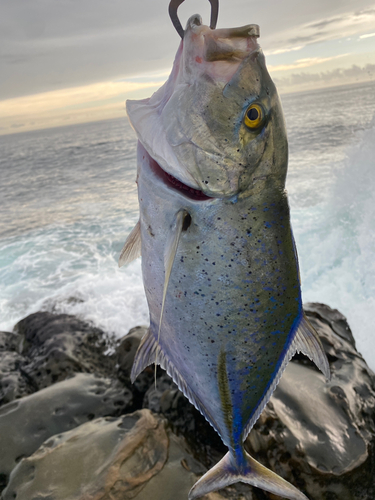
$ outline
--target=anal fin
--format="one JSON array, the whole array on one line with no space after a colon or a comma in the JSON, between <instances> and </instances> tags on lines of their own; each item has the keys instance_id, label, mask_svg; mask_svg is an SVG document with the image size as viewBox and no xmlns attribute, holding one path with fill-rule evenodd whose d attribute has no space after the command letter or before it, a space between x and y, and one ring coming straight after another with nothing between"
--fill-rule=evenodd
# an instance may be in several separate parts
<instances>
[{"instance_id":1,"label":"anal fin","mask_svg":"<svg viewBox=\"0 0 375 500\"><path fill-rule=\"evenodd\" d=\"M152 364L156 362L156 351L158 346L149 329L146 333L142 338L140 344L136 353L132 368L131 375L131 382L133 383L140 373L147 367Z\"/></svg>"},{"instance_id":2,"label":"anal fin","mask_svg":"<svg viewBox=\"0 0 375 500\"><path fill-rule=\"evenodd\" d=\"M237 482L243 482L290 500L309 500L306 496L291 484L272 471L268 469L253 458L244 450L244 454L245 466L239 470L236 465L234 456L229 452L193 486L189 493L188 500L194 500L214 491L221 489Z\"/></svg>"},{"instance_id":3,"label":"anal fin","mask_svg":"<svg viewBox=\"0 0 375 500\"><path fill-rule=\"evenodd\" d=\"M303 314L302 318L297 331L293 342L296 352L300 352L307 356L318 368L324 375L328 381L331 377L328 360L321 342L316 331Z\"/></svg>"},{"instance_id":4,"label":"anal fin","mask_svg":"<svg viewBox=\"0 0 375 500\"><path fill-rule=\"evenodd\" d=\"M173 380L180 390L187 398L201 413L220 435L219 427L216 421L198 397L190 388L180 373L172 362L168 358L152 334L149 329L148 332L143 336L135 357L131 373L131 380L133 384L139 374L148 366L154 363L161 366Z\"/></svg>"},{"instance_id":5,"label":"anal fin","mask_svg":"<svg viewBox=\"0 0 375 500\"><path fill-rule=\"evenodd\" d=\"M131 262L137 258L141 255L141 240L140 225L140 221L138 221L126 240L123 248L119 257L118 266L121 267Z\"/></svg>"}]
</instances>

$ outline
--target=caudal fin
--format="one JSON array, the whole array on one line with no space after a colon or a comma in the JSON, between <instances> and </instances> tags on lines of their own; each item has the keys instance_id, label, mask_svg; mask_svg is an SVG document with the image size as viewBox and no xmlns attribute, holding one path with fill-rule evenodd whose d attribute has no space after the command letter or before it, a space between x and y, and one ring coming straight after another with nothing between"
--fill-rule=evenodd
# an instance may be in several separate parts
<instances>
[{"instance_id":1,"label":"caudal fin","mask_svg":"<svg viewBox=\"0 0 375 500\"><path fill-rule=\"evenodd\" d=\"M232 454L228 452L221 461L206 473L192 488L189 493L189 500L193 500L202 497L210 492L215 491L238 482L243 482L280 496L283 498L293 500L308 500L308 498L296 488L288 482L273 472L262 465L244 451L246 464L241 473L237 468Z\"/></svg>"}]
</instances>

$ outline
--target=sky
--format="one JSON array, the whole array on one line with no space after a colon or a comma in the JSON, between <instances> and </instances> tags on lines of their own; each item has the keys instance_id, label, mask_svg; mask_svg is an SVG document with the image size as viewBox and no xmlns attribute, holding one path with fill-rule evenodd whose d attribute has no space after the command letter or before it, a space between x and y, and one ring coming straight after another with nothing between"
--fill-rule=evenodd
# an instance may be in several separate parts
<instances>
[{"instance_id":1,"label":"sky","mask_svg":"<svg viewBox=\"0 0 375 500\"><path fill-rule=\"evenodd\" d=\"M169 19L168 12L169 0L0 0L0 135L29 130L125 116L125 100L148 97L165 81L170 71L180 39ZM357 82L375 80L375 0L220 0L218 27L232 27L255 23L260 25L260 44L265 52L268 68L281 94ZM183 26L191 14L200 13L205 24L209 24L210 6L208 0L186 0L178 11Z\"/></svg>"}]
</instances>

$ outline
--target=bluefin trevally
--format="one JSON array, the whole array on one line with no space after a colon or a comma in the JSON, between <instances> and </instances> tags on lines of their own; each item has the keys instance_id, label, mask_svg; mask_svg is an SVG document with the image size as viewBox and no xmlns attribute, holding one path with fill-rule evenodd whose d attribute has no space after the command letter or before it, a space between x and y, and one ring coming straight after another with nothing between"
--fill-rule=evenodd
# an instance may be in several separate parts
<instances>
[{"instance_id":1,"label":"bluefin trevally","mask_svg":"<svg viewBox=\"0 0 375 500\"><path fill-rule=\"evenodd\" d=\"M256 24L233 29L209 29L197 14L189 19L169 80L149 99L127 102L128 116L138 136L138 187L140 219L127 241L120 258L121 265L141 254L144 285L150 313L150 327L137 352L132 372L133 381L148 364L157 363L164 368L182 391L216 430L229 450L222 460L202 477L188 494L191 500L240 480L289 499L306 500L306 496L289 483L259 463L245 451L243 443L271 396L288 362L296 352L302 352L311 358L328 379L330 375L328 362L317 335L303 313L297 255L291 227L287 194L285 190L288 156L287 136L281 104L275 87L267 71L263 54L257 42L259 28Z\"/></svg>"}]
</instances>

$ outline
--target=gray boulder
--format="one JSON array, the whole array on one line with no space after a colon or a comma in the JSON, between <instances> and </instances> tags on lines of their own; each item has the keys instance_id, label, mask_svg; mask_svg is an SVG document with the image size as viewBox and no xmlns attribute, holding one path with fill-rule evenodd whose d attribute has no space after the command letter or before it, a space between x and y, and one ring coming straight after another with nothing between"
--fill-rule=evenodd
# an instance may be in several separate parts
<instances>
[{"instance_id":1,"label":"gray boulder","mask_svg":"<svg viewBox=\"0 0 375 500\"><path fill-rule=\"evenodd\" d=\"M44 441L52 436L57 436L86 422L105 415L118 415L132 405L132 394L120 384L108 378L99 378L91 374L78 374L74 377L7 404L0 408L0 474L4 483L9 474L19 461L33 454L41 445Z\"/></svg>"},{"instance_id":2,"label":"gray boulder","mask_svg":"<svg viewBox=\"0 0 375 500\"><path fill-rule=\"evenodd\" d=\"M76 373L93 373L99 376L112 376L115 364L110 356L106 355L109 339L103 331L73 316L64 314L54 314L47 312L39 312L28 316L19 322L14 329L17 334L22 337L23 341L22 355L24 359L22 369L32 382L36 390L41 389L72 376Z\"/></svg>"},{"instance_id":3,"label":"gray boulder","mask_svg":"<svg viewBox=\"0 0 375 500\"><path fill-rule=\"evenodd\" d=\"M48 440L31 456L21 461L11 474L10 483L3 493L2 500L40 500L44 499L53 500L173 500L187 498L188 492L198 477L193 472L202 468L187 451L184 441L173 434L168 428L166 420L154 415L147 409L117 419L103 418L83 424L71 431L55 436ZM214 494L206 497L207 500L219 500L224 498L219 494Z\"/></svg>"},{"instance_id":4,"label":"gray boulder","mask_svg":"<svg viewBox=\"0 0 375 500\"><path fill-rule=\"evenodd\" d=\"M24 358L21 354L23 341L23 337L15 333L7 332L0 332L0 406L18 398L33 392L33 390L30 386L30 382L28 376L20 368L24 362Z\"/></svg>"}]
</instances>

